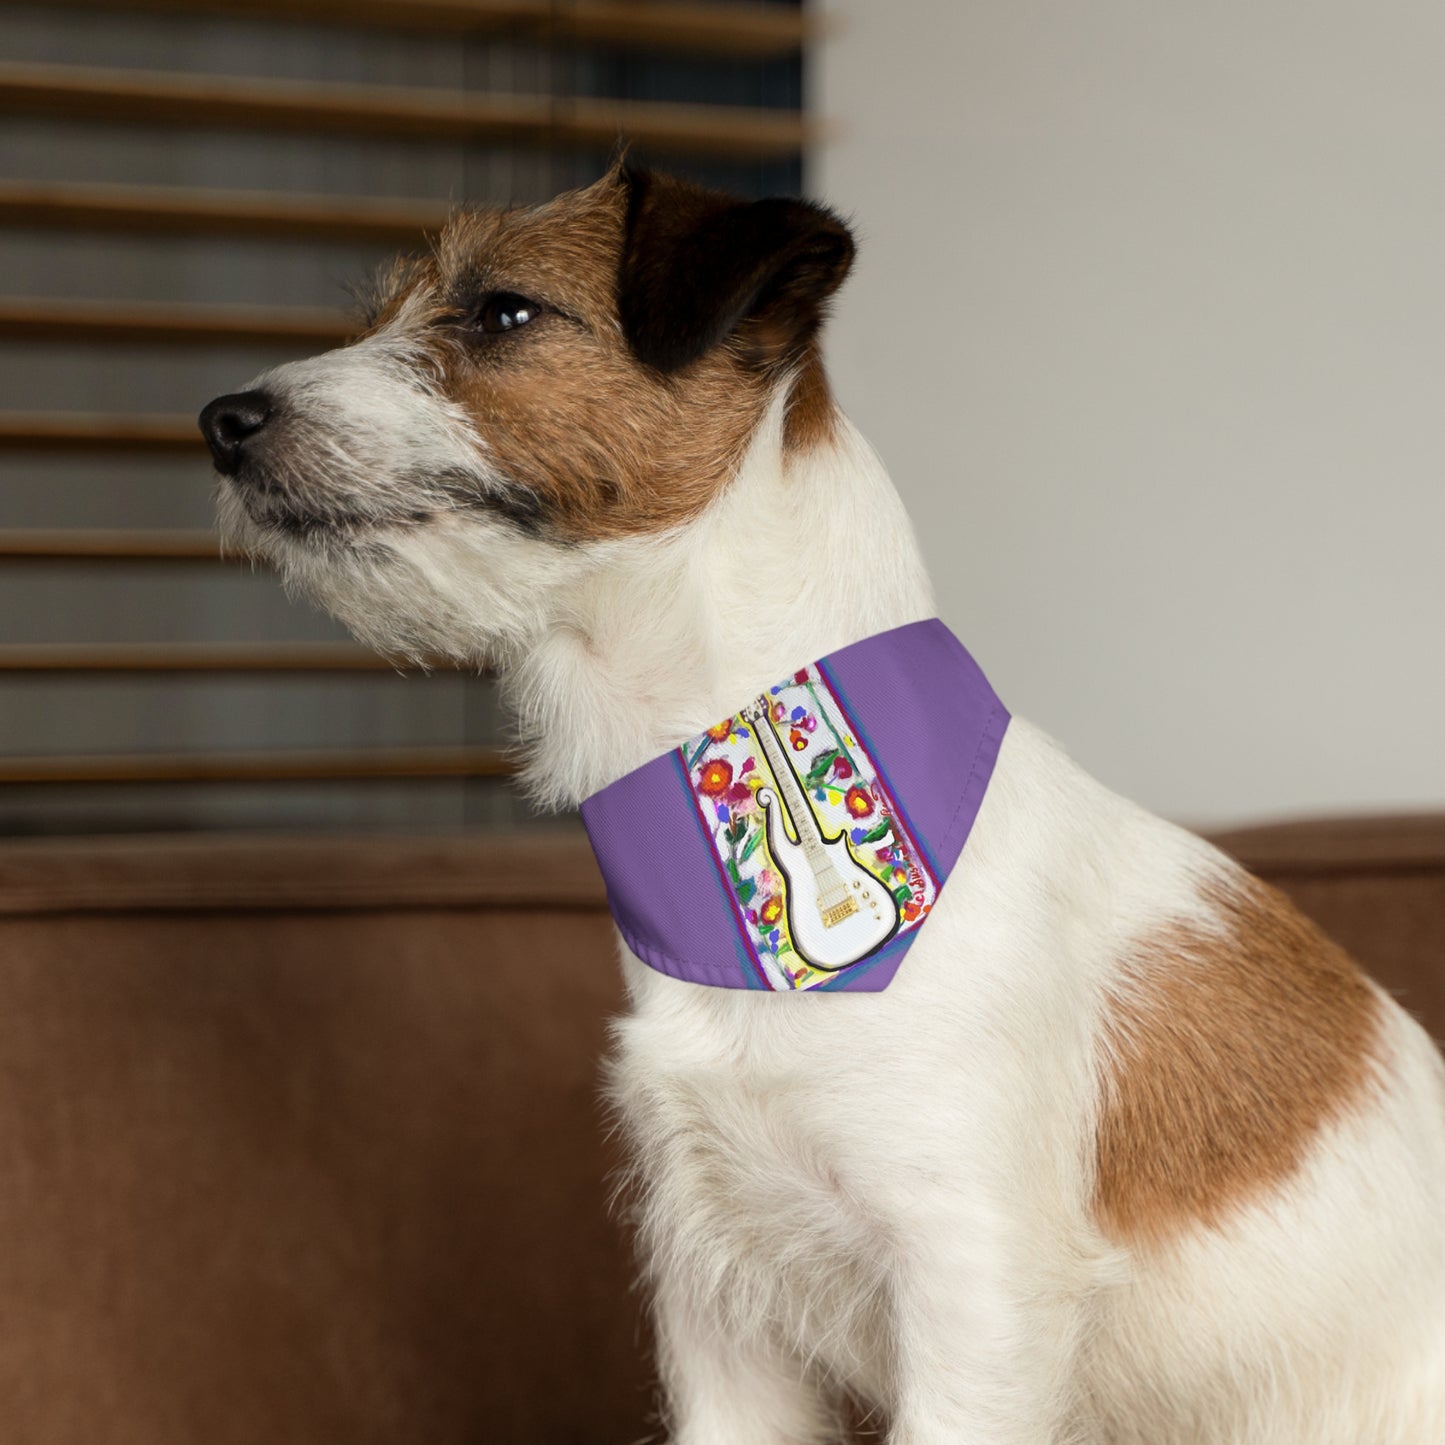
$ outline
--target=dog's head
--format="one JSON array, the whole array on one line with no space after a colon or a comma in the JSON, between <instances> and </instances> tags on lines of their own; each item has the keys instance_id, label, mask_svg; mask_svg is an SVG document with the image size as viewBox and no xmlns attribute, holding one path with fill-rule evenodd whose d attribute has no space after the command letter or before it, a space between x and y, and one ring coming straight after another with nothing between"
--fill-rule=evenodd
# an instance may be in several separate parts
<instances>
[{"instance_id":1,"label":"dog's head","mask_svg":"<svg viewBox=\"0 0 1445 1445\"><path fill-rule=\"evenodd\" d=\"M823 208L787 198L747 202L620 164L595 185L531 209L462 211L452 220L429 255L396 265L380 284L367 328L357 341L319 357L279 367L204 408L200 423L219 471L221 524L231 544L267 557L367 638L396 651L478 653L506 643L536 611L528 595L623 539L651 538L694 519L726 486L781 384L791 386L788 433L799 446L819 438L831 413L814 341L828 299L848 271L854 248L845 224ZM455 595L464 572L469 601Z\"/></svg>"}]
</instances>

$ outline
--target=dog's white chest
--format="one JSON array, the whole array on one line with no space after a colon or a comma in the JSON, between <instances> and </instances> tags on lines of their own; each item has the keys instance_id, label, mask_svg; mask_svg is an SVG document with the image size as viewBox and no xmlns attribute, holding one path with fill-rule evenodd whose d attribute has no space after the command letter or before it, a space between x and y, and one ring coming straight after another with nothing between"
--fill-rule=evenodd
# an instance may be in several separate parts
<instances>
[{"instance_id":1,"label":"dog's white chest","mask_svg":"<svg viewBox=\"0 0 1445 1445\"><path fill-rule=\"evenodd\" d=\"M672 1257L724 1306L731 1321L780 1341L829 1371L880 1393L885 1292L880 1263L888 1253L850 1169L846 1140L852 1084L849 1067L830 1069L810 1047L789 1050L781 1037L729 1040L715 1004L718 992L698 989L696 1003L653 1012L645 1006L618 1026L619 1050L614 1063L614 1094L646 1178L645 1229L666 1241Z\"/></svg>"}]
</instances>

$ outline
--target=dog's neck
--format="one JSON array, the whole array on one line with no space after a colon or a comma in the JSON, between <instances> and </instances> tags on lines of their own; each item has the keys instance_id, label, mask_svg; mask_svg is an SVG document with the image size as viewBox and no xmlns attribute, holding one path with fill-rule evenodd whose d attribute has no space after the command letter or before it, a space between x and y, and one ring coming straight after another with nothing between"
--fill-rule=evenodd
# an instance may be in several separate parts
<instances>
[{"instance_id":1,"label":"dog's neck","mask_svg":"<svg viewBox=\"0 0 1445 1445\"><path fill-rule=\"evenodd\" d=\"M733 712L787 673L841 646L880 631L934 615L932 592L908 518L876 454L845 418L838 416L831 438L801 452L784 446L781 397L763 422L732 484L699 518L666 537L599 545L585 574L558 590L545 632L503 671L503 687L519 721L526 756L524 780L541 803L569 806Z\"/></svg>"}]
</instances>

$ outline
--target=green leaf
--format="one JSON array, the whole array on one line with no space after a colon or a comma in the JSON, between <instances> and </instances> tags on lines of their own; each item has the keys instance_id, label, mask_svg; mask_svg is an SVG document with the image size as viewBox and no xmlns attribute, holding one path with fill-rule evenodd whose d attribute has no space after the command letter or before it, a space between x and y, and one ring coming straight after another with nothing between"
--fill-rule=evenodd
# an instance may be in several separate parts
<instances>
[{"instance_id":1,"label":"green leaf","mask_svg":"<svg viewBox=\"0 0 1445 1445\"><path fill-rule=\"evenodd\" d=\"M865 843L876 842L888 835L891 830L889 822L884 820L865 833L861 841Z\"/></svg>"},{"instance_id":2,"label":"green leaf","mask_svg":"<svg viewBox=\"0 0 1445 1445\"><path fill-rule=\"evenodd\" d=\"M819 755L814 762L807 775L806 781L809 786L817 785L821 781L838 755L838 748L831 748Z\"/></svg>"},{"instance_id":3,"label":"green leaf","mask_svg":"<svg viewBox=\"0 0 1445 1445\"><path fill-rule=\"evenodd\" d=\"M736 861L731 858L726 860L725 868L729 878L735 887L739 886L741 882L741 876Z\"/></svg>"},{"instance_id":4,"label":"green leaf","mask_svg":"<svg viewBox=\"0 0 1445 1445\"><path fill-rule=\"evenodd\" d=\"M756 883L749 878L738 883L736 890L739 903L745 906L756 893Z\"/></svg>"},{"instance_id":5,"label":"green leaf","mask_svg":"<svg viewBox=\"0 0 1445 1445\"><path fill-rule=\"evenodd\" d=\"M906 885L900 885L893 890L895 899L901 904L906 904L912 900L912 892Z\"/></svg>"},{"instance_id":6,"label":"green leaf","mask_svg":"<svg viewBox=\"0 0 1445 1445\"><path fill-rule=\"evenodd\" d=\"M735 818L733 822L728 828L726 832L727 841L734 846L743 838L747 831L747 820L740 816Z\"/></svg>"},{"instance_id":7,"label":"green leaf","mask_svg":"<svg viewBox=\"0 0 1445 1445\"><path fill-rule=\"evenodd\" d=\"M739 862L746 862L756 850L762 839L762 831L760 827L751 834L739 855Z\"/></svg>"}]
</instances>

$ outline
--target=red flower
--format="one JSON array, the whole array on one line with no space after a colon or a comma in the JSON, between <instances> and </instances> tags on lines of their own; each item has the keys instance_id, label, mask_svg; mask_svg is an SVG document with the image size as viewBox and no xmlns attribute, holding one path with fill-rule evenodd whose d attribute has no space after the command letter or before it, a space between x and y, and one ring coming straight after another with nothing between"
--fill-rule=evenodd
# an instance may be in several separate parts
<instances>
[{"instance_id":1,"label":"red flower","mask_svg":"<svg viewBox=\"0 0 1445 1445\"><path fill-rule=\"evenodd\" d=\"M794 675L794 684L799 685L807 684L808 679L808 674L806 669L798 671Z\"/></svg>"},{"instance_id":2,"label":"red flower","mask_svg":"<svg viewBox=\"0 0 1445 1445\"><path fill-rule=\"evenodd\" d=\"M733 719L729 718L707 729L707 735L716 741L726 741L732 732Z\"/></svg>"},{"instance_id":3,"label":"red flower","mask_svg":"<svg viewBox=\"0 0 1445 1445\"><path fill-rule=\"evenodd\" d=\"M840 754L833 760L832 770L835 777L839 779L845 779L853 776L853 767L846 757Z\"/></svg>"},{"instance_id":4,"label":"red flower","mask_svg":"<svg viewBox=\"0 0 1445 1445\"><path fill-rule=\"evenodd\" d=\"M847 809L852 816L862 818L870 815L874 809L874 803L864 788L856 784L847 790L844 800Z\"/></svg>"},{"instance_id":5,"label":"red flower","mask_svg":"<svg viewBox=\"0 0 1445 1445\"><path fill-rule=\"evenodd\" d=\"M801 751L807 747L808 741L806 734L795 727L790 732L790 742L794 750Z\"/></svg>"},{"instance_id":6,"label":"red flower","mask_svg":"<svg viewBox=\"0 0 1445 1445\"><path fill-rule=\"evenodd\" d=\"M717 797L724 793L732 782L733 772L731 764L723 759L714 759L704 764L700 771L700 788L703 793L712 797Z\"/></svg>"},{"instance_id":7,"label":"red flower","mask_svg":"<svg viewBox=\"0 0 1445 1445\"><path fill-rule=\"evenodd\" d=\"M756 805L752 789L746 783L735 783L728 790L726 796L727 803L739 814L745 814L754 811Z\"/></svg>"},{"instance_id":8,"label":"red flower","mask_svg":"<svg viewBox=\"0 0 1445 1445\"><path fill-rule=\"evenodd\" d=\"M771 925L777 922L783 912L783 904L780 896L774 895L764 901L759 910L759 914L764 923Z\"/></svg>"}]
</instances>

